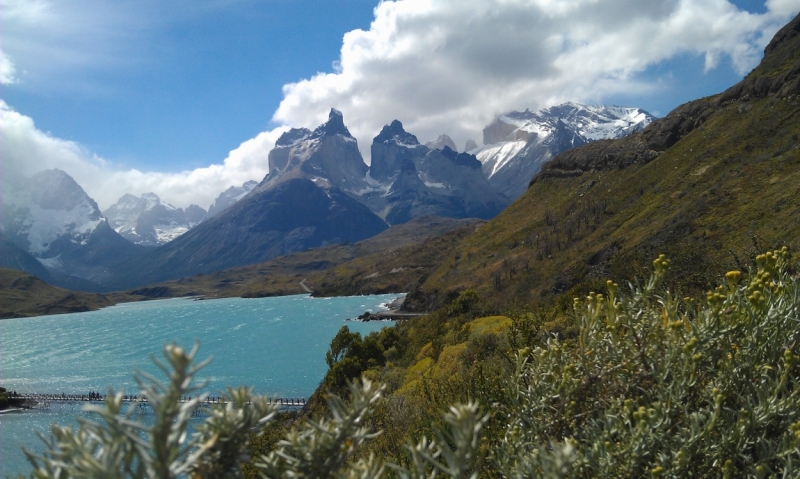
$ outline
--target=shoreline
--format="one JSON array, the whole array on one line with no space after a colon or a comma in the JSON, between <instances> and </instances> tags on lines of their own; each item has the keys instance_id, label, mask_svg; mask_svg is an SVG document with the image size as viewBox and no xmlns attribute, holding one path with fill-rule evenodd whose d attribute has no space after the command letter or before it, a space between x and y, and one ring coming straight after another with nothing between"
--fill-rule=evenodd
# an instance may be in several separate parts
<instances>
[{"instance_id":1,"label":"shoreline","mask_svg":"<svg viewBox=\"0 0 800 479\"><path fill-rule=\"evenodd\" d=\"M116 292L112 293L102 293L107 295L118 295L123 296L110 304L92 309L76 311L56 311L32 315L17 313L17 315L4 317L0 313L0 321L8 319L23 319L57 315L65 315L77 313L97 311L125 304L165 300L180 300L201 301L232 298L251 299L261 299L242 295L238 296L214 295L203 294L176 296L134 298L127 295L123 292ZM422 314L416 313L398 313L407 292L399 293L377 293L381 294L397 294L402 296L384 305L390 310L369 314L374 315L380 315L384 320L406 319ZM264 297L307 296L314 298L335 297L345 297L366 296L362 294L339 295L316 297L311 293L301 292L294 292L290 293ZM348 318L347 321L356 321ZM379 320L378 317L372 320ZM89 293L93 294L102 294L100 293Z\"/></svg>"},{"instance_id":2,"label":"shoreline","mask_svg":"<svg viewBox=\"0 0 800 479\"><path fill-rule=\"evenodd\" d=\"M397 321L406 320L425 315L426 313L402 313L400 310L405 300L407 293L400 293L403 295L388 303L382 305L388 309L384 311L372 312L366 311L361 315L356 318L348 318L344 321L364 322L377 321Z\"/></svg>"}]
</instances>

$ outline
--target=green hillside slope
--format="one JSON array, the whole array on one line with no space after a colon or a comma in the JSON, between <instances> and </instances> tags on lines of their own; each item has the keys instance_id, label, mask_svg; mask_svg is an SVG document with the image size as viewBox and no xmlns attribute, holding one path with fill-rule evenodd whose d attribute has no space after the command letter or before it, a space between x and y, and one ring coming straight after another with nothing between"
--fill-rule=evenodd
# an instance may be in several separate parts
<instances>
[{"instance_id":1,"label":"green hillside slope","mask_svg":"<svg viewBox=\"0 0 800 479\"><path fill-rule=\"evenodd\" d=\"M52 286L36 277L21 271L4 268L0 268L0 319L89 311L95 310L112 305L117 301L124 301L123 297L110 298L105 295L70 291Z\"/></svg>"},{"instance_id":2,"label":"green hillside slope","mask_svg":"<svg viewBox=\"0 0 800 479\"><path fill-rule=\"evenodd\" d=\"M377 236L355 243L336 244L278 257L262 263L152 285L127 291L134 296L154 298L193 296L220 297L259 297L306 293L308 288L318 295L346 295L409 291L418 285L420 279L441 263L459 242L483 222L472 219L455 219L430 216L415 219L404 224L393 226Z\"/></svg>"},{"instance_id":3,"label":"green hillside slope","mask_svg":"<svg viewBox=\"0 0 800 479\"><path fill-rule=\"evenodd\" d=\"M752 256L752 252L783 244L796 248L800 225L800 100L800 41L797 18L774 37L760 66L741 82L722 94L684 104L640 133L621 140L602 141L568 151L547 164L533 180L528 192L499 216L465 240L407 301L408 309L430 310L457 290L475 288L481 297L500 305L530 303L549 295L568 291L587 292L609 277L628 279L644 271L654 256L666 252L682 275L668 279L687 292L707 286L713 276Z\"/></svg>"}]
</instances>

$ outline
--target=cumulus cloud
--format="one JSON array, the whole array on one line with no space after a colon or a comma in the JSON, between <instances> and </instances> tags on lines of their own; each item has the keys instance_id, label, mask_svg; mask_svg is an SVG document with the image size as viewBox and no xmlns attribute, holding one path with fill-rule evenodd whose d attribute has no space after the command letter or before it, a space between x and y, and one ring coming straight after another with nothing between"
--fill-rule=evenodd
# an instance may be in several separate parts
<instances>
[{"instance_id":1,"label":"cumulus cloud","mask_svg":"<svg viewBox=\"0 0 800 479\"><path fill-rule=\"evenodd\" d=\"M4 52L0 48L0 84L12 84L17 82L16 75L16 70L14 65L10 59L6 56Z\"/></svg>"},{"instance_id":2,"label":"cumulus cloud","mask_svg":"<svg viewBox=\"0 0 800 479\"><path fill-rule=\"evenodd\" d=\"M45 169L58 168L70 174L103 209L112 205L125 193L139 194L153 192L166 201L177 206L184 207L194 203L207 209L219 193L231 186L238 185L252 179L261 179L267 174L267 154L282 131L278 129L263 133L243 143L230 153L222 163L177 173L143 172L136 170L120 170L112 163L91 153L77 143L56 138L37 129L32 119L15 111L0 99L0 138L3 178L11 182L17 175L30 176Z\"/></svg>"},{"instance_id":3,"label":"cumulus cloud","mask_svg":"<svg viewBox=\"0 0 800 479\"><path fill-rule=\"evenodd\" d=\"M284 99L273 117L276 122L296 126L312 126L322 121L331 105L344 112L347 125L359 141L363 153L368 153L371 140L383 125L396 118L424 141L446 132L460 145L470 138L480 138L481 129L499 113L528 107L535 109L568 100L596 102L616 93L653 91L657 87L643 82L636 76L655 64L686 53L704 56L706 70L716 68L721 60L727 58L742 75L755 66L767 41L798 7L796 0L768 0L766 14L752 14L738 9L726 0L671 0L652 2L637 0L500 0L489 2L454 0L401 0L382 2L375 9L375 18L368 31L356 30L345 34L337 70L284 86Z\"/></svg>"},{"instance_id":4,"label":"cumulus cloud","mask_svg":"<svg viewBox=\"0 0 800 479\"><path fill-rule=\"evenodd\" d=\"M776 30L798 11L798 0L766 0L767 13L755 14L740 10L727 0L507 0L481 1L449 0L397 0L378 3L369 30L354 30L344 35L340 57L332 70L283 86L284 98L272 118L279 127L265 132L235 148L222 163L179 173L123 171L72 142L61 140L36 129L32 119L0 104L0 139L3 168L28 174L54 166L69 172L105 209L124 193L140 194L151 191L178 207L194 203L207 207L224 188L266 176L268 154L278 136L289 127L314 127L325 120L331 106L342 111L366 158L372 139L385 123L397 118L424 142L446 132L461 146L468 138L480 139L481 129L499 113L526 108L535 109L569 100L593 102L625 92L654 93L660 87L642 79L641 72L684 53L704 57L706 71L727 60L742 75L757 64L764 47ZM52 5L45 0L0 0L30 25L61 25L61 32L69 22L53 20ZM28 58L47 58L50 54L39 54L42 43L20 41L14 47ZM2 59L3 76L14 79L13 64ZM82 62L78 53L65 57L71 62ZM81 52L80 45L72 45L70 52Z\"/></svg>"}]
</instances>

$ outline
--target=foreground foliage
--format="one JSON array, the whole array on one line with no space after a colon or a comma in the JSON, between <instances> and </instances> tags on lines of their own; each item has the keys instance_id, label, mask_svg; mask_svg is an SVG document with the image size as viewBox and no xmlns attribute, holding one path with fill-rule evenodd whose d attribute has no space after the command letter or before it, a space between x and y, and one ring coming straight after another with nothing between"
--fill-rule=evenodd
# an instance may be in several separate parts
<instances>
[{"instance_id":1,"label":"foreground foliage","mask_svg":"<svg viewBox=\"0 0 800 479\"><path fill-rule=\"evenodd\" d=\"M228 389L225 405L203 405L207 394L198 394L190 401L181 403L178 399L197 393L204 385L192 385L194 376L207 363L193 364L197 346L189 352L172 344L163 349L169 366L153 359L168 376L166 385L146 373L136 373L135 377L155 416L153 424L147 425L134 415L135 408L124 409L122 393L109 394L103 406L88 406L84 409L97 413L101 422L79 419L78 429L54 425L44 453L39 456L25 451L34 469L29 477L38 479L91 478L115 478L242 477L242 467L251 459L248 453L253 430L276 416L280 407L261 396L253 396L248 388ZM482 427L486 420L475 403L453 406L443 419L450 427L408 449L411 468L376 460L373 456L355 461L354 454L364 442L379 435L364 424L373 406L382 397L382 389L365 380L349 384L349 403L333 395L326 400L330 418L317 421L308 420L291 429L270 453L255 459L255 467L261 477L300 477L311 478L334 477L367 478L385 476L389 471L402 478L426 478L441 474L456 478L470 477L470 468L474 465ZM190 437L187 432L190 419L197 408L204 408L209 416Z\"/></svg>"},{"instance_id":2,"label":"foreground foliage","mask_svg":"<svg viewBox=\"0 0 800 479\"><path fill-rule=\"evenodd\" d=\"M795 477L800 471L800 371L798 364L800 329L800 302L796 280L787 274L786 248L757 257L757 267L744 283L740 271L727 273L725 284L708 293L705 301L679 300L666 291L659 294L658 284L670 265L663 256L655 261L655 273L647 283L633 286L630 294L621 294L618 286L609 281L607 294L591 294L583 300L575 298L575 308L581 323L578 339L567 345L551 338L540 346L523 349L516 357L514 371L498 390L496 417L504 418L501 440L493 448L492 466L516 477L545 476L555 470L569 477Z\"/></svg>"},{"instance_id":3,"label":"foreground foliage","mask_svg":"<svg viewBox=\"0 0 800 479\"><path fill-rule=\"evenodd\" d=\"M55 427L46 452L40 457L29 456L35 467L32 477L239 477L246 462L247 476L276 477L546 477L797 477L800 470L800 292L786 248L758 256L751 272L729 271L721 285L700 300L677 298L661 285L670 265L663 256L654 261L655 271L647 281L622 288L609 280L605 291L574 300L575 321L580 325L574 338L543 332L534 315L464 319L476 300L472 291L431 321L436 333L423 334L410 325L365 340L343 330L334 342L328 360L337 382L345 378L337 366L350 357L364 377L325 399L327 416L315 419L307 417L285 425L280 440L270 438L268 451L252 447L263 436L276 434L269 426L278 411L263 398L252 396L247 389L230 390L228 405L212 407L209 417L190 438L186 432L189 416L199 402L179 405L175 398L192 393L191 379L199 367L191 366L195 354L173 346L166 347L168 385L139 374L138 382L156 412L156 423L148 427L121 413L120 395L110 397L103 408L95 408L103 423L82 421L76 431ZM442 416L443 402L463 401ZM368 378L389 379L386 386L376 387Z\"/></svg>"}]
</instances>

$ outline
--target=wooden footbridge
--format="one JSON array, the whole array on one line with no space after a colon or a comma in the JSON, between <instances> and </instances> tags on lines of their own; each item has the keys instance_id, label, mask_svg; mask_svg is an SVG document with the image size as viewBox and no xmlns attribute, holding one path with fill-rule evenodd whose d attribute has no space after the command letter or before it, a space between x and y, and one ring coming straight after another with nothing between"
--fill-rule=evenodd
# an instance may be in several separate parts
<instances>
[{"instance_id":1,"label":"wooden footbridge","mask_svg":"<svg viewBox=\"0 0 800 479\"><path fill-rule=\"evenodd\" d=\"M24 408L35 409L49 409L51 405L60 404L103 403L108 396L93 392L88 394L39 394L35 393L19 394L10 393L9 398ZM289 408L302 408L306 403L306 398L270 398L267 402ZM149 408L149 401L145 397L138 395L124 395L122 401L146 412ZM225 405L228 401L222 396L208 396L198 403L198 407L208 407L214 405ZM179 399L179 403L187 403L196 400L197 396L183 396Z\"/></svg>"}]
</instances>

